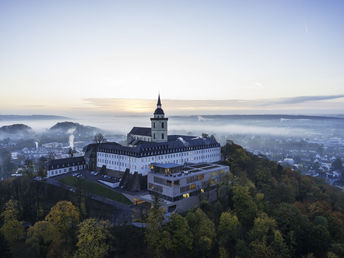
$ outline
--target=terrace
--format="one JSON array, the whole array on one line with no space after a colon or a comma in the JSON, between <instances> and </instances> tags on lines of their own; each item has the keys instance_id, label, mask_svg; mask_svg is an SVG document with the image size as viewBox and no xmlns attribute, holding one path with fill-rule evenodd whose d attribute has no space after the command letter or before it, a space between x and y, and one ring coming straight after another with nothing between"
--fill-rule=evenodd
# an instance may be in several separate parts
<instances>
[{"instance_id":1,"label":"terrace","mask_svg":"<svg viewBox=\"0 0 344 258\"><path fill-rule=\"evenodd\" d=\"M184 166L182 165L171 163L164 164L162 163L152 163L151 168L151 172L160 176L167 177L165 178L176 177L181 178L189 176L190 174L203 172L205 171L210 172L208 171L214 169L218 168L220 168L223 166L216 164L212 163L212 164L205 163L201 164L188 164Z\"/></svg>"}]
</instances>

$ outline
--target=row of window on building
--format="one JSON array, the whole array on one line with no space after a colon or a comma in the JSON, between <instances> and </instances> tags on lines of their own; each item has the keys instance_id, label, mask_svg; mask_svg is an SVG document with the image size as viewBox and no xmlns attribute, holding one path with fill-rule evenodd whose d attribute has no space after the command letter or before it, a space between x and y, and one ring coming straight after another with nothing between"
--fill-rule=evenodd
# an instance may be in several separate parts
<instances>
[{"instance_id":1,"label":"row of window on building","mask_svg":"<svg viewBox=\"0 0 344 258\"><path fill-rule=\"evenodd\" d=\"M48 177L55 176L63 174L70 172L75 171L83 170L85 167L84 165L80 165L78 166L68 167L59 169L49 170L48 171L47 175Z\"/></svg>"},{"instance_id":2,"label":"row of window on building","mask_svg":"<svg viewBox=\"0 0 344 258\"><path fill-rule=\"evenodd\" d=\"M183 163L198 161L206 159L214 158L218 155L212 154L210 155L200 156L196 157L183 159L177 160L169 160L167 161L162 158L159 157L158 156L156 161L158 161L161 163L168 163L170 162L178 164L185 164ZM98 159L98 164L112 165L122 167L137 169L137 165L133 164L126 163L113 161L113 160L102 159ZM141 169L146 169L150 167L150 163L145 164L141 165Z\"/></svg>"},{"instance_id":3,"label":"row of window on building","mask_svg":"<svg viewBox=\"0 0 344 258\"><path fill-rule=\"evenodd\" d=\"M215 149L211 149L211 150L198 151L192 152L185 152L170 154L157 156L141 158L138 160L137 158L131 157L121 156L123 155L110 154L99 152L98 154L100 157L116 159L122 160L135 161L141 162L152 161L168 159L178 157L182 157L191 156L197 154L203 154L195 157L190 157L190 159L200 159L213 157L218 156L219 152L219 151ZM212 152L213 152L213 154L205 154Z\"/></svg>"},{"instance_id":4,"label":"row of window on building","mask_svg":"<svg viewBox=\"0 0 344 258\"><path fill-rule=\"evenodd\" d=\"M210 149L197 150L195 151L183 152L168 154L164 155L156 156L155 157L163 157L168 158L186 156L191 156L197 154L202 154L206 155L206 153L214 153L218 155L220 151L219 150L218 148L212 148ZM131 157L115 154L105 153L103 152L98 152L99 157L103 157L108 158L106 157L117 159L122 159L134 160L138 159L135 157ZM150 158L154 158L154 155L153 157L147 157L148 159ZM144 158L140 158L142 159L146 159L145 156Z\"/></svg>"}]
</instances>

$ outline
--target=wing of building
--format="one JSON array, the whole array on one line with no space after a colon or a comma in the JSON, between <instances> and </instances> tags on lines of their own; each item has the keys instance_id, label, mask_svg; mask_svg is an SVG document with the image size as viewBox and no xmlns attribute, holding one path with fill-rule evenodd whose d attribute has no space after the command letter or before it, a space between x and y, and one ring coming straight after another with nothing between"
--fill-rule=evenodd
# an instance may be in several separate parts
<instances>
[{"instance_id":1,"label":"wing of building","mask_svg":"<svg viewBox=\"0 0 344 258\"><path fill-rule=\"evenodd\" d=\"M159 95L157 107L151 120L151 127L135 127L127 134L127 147L114 142L104 143L99 145L97 153L97 167L99 169L105 166L107 170L120 172L124 172L128 168L131 174L137 172L145 176L151 169L151 164L156 163L160 163L164 164L171 163L183 165L187 163L195 164L200 163L213 163L221 160L220 144L216 141L214 137L209 137L205 135L201 137L194 136L172 135L168 135L168 118L166 118L161 104L160 95Z\"/></svg>"},{"instance_id":2,"label":"wing of building","mask_svg":"<svg viewBox=\"0 0 344 258\"><path fill-rule=\"evenodd\" d=\"M50 160L48 164L47 175L47 177L50 177L59 175L71 172L81 171L81 170L85 169L85 161L84 157L70 157L72 158L68 158L60 159Z\"/></svg>"}]
</instances>

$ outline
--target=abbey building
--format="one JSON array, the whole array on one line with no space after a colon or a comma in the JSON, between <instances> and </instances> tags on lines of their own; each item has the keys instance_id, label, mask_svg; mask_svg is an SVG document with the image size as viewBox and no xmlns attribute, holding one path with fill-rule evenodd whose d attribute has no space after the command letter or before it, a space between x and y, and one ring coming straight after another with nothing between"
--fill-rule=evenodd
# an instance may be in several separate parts
<instances>
[{"instance_id":1,"label":"abbey building","mask_svg":"<svg viewBox=\"0 0 344 258\"><path fill-rule=\"evenodd\" d=\"M136 172L146 176L155 164L172 164L179 165L217 162L221 160L220 145L214 137L202 136L203 137L195 136L173 135L168 135L168 119L164 113L159 95L156 108L152 118L150 127L133 127L127 136L127 145L124 146L114 142L104 143L99 146L97 154L97 167L99 169L105 166L107 170L123 172L128 168L132 174Z\"/></svg>"}]
</instances>

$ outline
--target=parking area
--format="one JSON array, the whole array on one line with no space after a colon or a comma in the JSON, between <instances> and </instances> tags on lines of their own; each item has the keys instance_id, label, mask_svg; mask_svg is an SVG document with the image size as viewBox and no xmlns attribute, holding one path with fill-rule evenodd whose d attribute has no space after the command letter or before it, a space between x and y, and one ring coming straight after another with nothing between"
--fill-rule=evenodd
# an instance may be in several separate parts
<instances>
[{"instance_id":1,"label":"parking area","mask_svg":"<svg viewBox=\"0 0 344 258\"><path fill-rule=\"evenodd\" d=\"M112 183L119 183L121 179L122 178L105 175L102 175L98 172L94 171L90 171L86 170L79 174L81 174L86 178L90 180L97 181L101 180L104 181ZM77 174L76 176L78 176Z\"/></svg>"},{"instance_id":2,"label":"parking area","mask_svg":"<svg viewBox=\"0 0 344 258\"><path fill-rule=\"evenodd\" d=\"M84 170L82 171L69 172L61 175L48 178L45 182L55 185L59 187L64 187L70 191L75 192L77 187L81 184L84 186L91 195L92 198L102 202L116 206L118 204L111 202L114 201L127 205L131 205L132 203L125 195L117 190L119 185L120 179L112 177L105 177L101 175L94 173L90 173L93 171Z\"/></svg>"},{"instance_id":3,"label":"parking area","mask_svg":"<svg viewBox=\"0 0 344 258\"><path fill-rule=\"evenodd\" d=\"M78 171L68 172L57 176L51 177L47 180L54 182L54 181L58 181L62 178L67 177L71 177L83 179L87 179L87 180L99 183L105 186L113 189L119 187L119 182L120 184L121 178L117 177L105 175L101 175L99 172L86 170L82 170Z\"/></svg>"}]
</instances>

